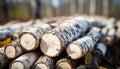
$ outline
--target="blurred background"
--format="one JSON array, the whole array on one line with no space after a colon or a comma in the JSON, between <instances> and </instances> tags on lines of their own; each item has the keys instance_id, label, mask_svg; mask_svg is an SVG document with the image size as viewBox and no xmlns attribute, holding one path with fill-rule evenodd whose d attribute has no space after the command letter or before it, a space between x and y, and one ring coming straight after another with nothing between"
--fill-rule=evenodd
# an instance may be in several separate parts
<instances>
[{"instance_id":1,"label":"blurred background","mask_svg":"<svg viewBox=\"0 0 120 69\"><path fill-rule=\"evenodd\" d=\"M0 0L0 24L3 24L9 21L14 20L19 20L26 21L32 19L48 17L65 16L69 16L78 14L81 15L85 14L90 15L98 15L102 16L113 17L117 19L120 19L120 0Z\"/></svg>"}]
</instances>

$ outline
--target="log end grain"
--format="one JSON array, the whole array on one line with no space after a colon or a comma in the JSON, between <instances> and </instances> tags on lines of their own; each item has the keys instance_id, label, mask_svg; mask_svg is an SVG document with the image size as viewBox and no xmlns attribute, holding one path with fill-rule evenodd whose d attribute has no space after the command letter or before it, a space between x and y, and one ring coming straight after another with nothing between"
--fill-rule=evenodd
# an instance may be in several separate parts
<instances>
[{"instance_id":1,"label":"log end grain","mask_svg":"<svg viewBox=\"0 0 120 69\"><path fill-rule=\"evenodd\" d=\"M57 69L72 69L71 64L69 64L69 63L65 61L66 62L61 62L57 63L56 68Z\"/></svg>"},{"instance_id":2,"label":"log end grain","mask_svg":"<svg viewBox=\"0 0 120 69\"><path fill-rule=\"evenodd\" d=\"M71 59L77 59L82 56L82 49L79 45L73 43L69 44L69 45L66 50L66 51L68 55Z\"/></svg>"},{"instance_id":3,"label":"log end grain","mask_svg":"<svg viewBox=\"0 0 120 69\"><path fill-rule=\"evenodd\" d=\"M54 57L60 54L61 50L61 42L57 36L52 34L46 33L48 34L45 34L43 35L41 40L40 47L41 51L46 55L50 57Z\"/></svg>"},{"instance_id":4,"label":"log end grain","mask_svg":"<svg viewBox=\"0 0 120 69\"><path fill-rule=\"evenodd\" d=\"M52 58L45 56L41 56L36 62L33 66L33 69L54 69L54 60Z\"/></svg>"},{"instance_id":5,"label":"log end grain","mask_svg":"<svg viewBox=\"0 0 120 69\"><path fill-rule=\"evenodd\" d=\"M38 63L37 65L36 63L35 69L49 69L47 65L43 63Z\"/></svg>"},{"instance_id":6,"label":"log end grain","mask_svg":"<svg viewBox=\"0 0 120 69\"><path fill-rule=\"evenodd\" d=\"M16 55L16 49L12 46L6 46L5 49L5 54L7 58L14 58Z\"/></svg>"},{"instance_id":7,"label":"log end grain","mask_svg":"<svg viewBox=\"0 0 120 69\"><path fill-rule=\"evenodd\" d=\"M23 63L19 62L14 62L10 67L10 69L24 69L24 67Z\"/></svg>"},{"instance_id":8,"label":"log end grain","mask_svg":"<svg viewBox=\"0 0 120 69\"><path fill-rule=\"evenodd\" d=\"M38 58L38 54L37 53L33 51L34 52L29 52L22 55L11 62L9 66L9 69L30 69L37 59Z\"/></svg>"},{"instance_id":9,"label":"log end grain","mask_svg":"<svg viewBox=\"0 0 120 69\"><path fill-rule=\"evenodd\" d=\"M108 45L111 43L112 39L110 36L106 36L103 40L104 43Z\"/></svg>"},{"instance_id":10,"label":"log end grain","mask_svg":"<svg viewBox=\"0 0 120 69\"><path fill-rule=\"evenodd\" d=\"M37 40L35 36L33 35L31 34L33 33L25 32L20 35L20 40L19 41L21 46L26 50L30 51L34 49L35 49L35 48L37 44L37 42L36 44Z\"/></svg>"}]
</instances>

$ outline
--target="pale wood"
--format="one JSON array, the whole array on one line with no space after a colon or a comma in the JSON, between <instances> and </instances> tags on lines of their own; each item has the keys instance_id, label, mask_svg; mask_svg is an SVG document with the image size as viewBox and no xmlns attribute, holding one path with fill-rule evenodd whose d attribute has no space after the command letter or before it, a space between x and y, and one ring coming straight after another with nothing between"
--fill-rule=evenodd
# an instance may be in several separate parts
<instances>
[{"instance_id":1,"label":"pale wood","mask_svg":"<svg viewBox=\"0 0 120 69\"><path fill-rule=\"evenodd\" d=\"M9 69L30 69L34 63L37 59L38 58L38 54L35 52L29 52L27 53L26 53L19 57L13 61L11 63L9 67Z\"/></svg>"},{"instance_id":2,"label":"pale wood","mask_svg":"<svg viewBox=\"0 0 120 69\"><path fill-rule=\"evenodd\" d=\"M106 42L105 39L107 35L108 31L108 28L107 30L104 26L104 28L102 28L100 34L101 32L101 36L100 41L101 42L105 43Z\"/></svg>"},{"instance_id":3,"label":"pale wood","mask_svg":"<svg viewBox=\"0 0 120 69\"><path fill-rule=\"evenodd\" d=\"M41 56L35 63L33 67L33 69L54 69L54 62L53 58L52 58L45 56Z\"/></svg>"},{"instance_id":4,"label":"pale wood","mask_svg":"<svg viewBox=\"0 0 120 69\"><path fill-rule=\"evenodd\" d=\"M70 19L65 21L59 26L55 28L50 31L49 31L43 35L41 40L40 47L41 51L46 55L52 57L54 57L60 55L61 52L65 49L67 44L70 42L71 42L79 37L84 34L85 34L86 30L87 32L88 27L88 23L84 18L80 17L75 17L77 18L71 18L71 21Z\"/></svg>"},{"instance_id":5,"label":"pale wood","mask_svg":"<svg viewBox=\"0 0 120 69\"><path fill-rule=\"evenodd\" d=\"M99 69L99 66L97 65L100 65L104 56L105 56L107 48L105 44L101 42L99 42L96 46L92 52L92 57L91 61L92 61L90 64L80 65L76 68L78 69Z\"/></svg>"},{"instance_id":6,"label":"pale wood","mask_svg":"<svg viewBox=\"0 0 120 69\"><path fill-rule=\"evenodd\" d=\"M25 29L32 25L33 22L33 20L31 20L26 22L17 22L15 21L15 23L11 22L9 24L6 24L0 27L0 30L2 30L3 32L0 32L5 34L4 36L0 36L0 39L6 36L6 34L4 33L4 30L6 31L6 29L10 36L12 37L13 40L14 40L19 37L20 34ZM8 36L8 33L7 36Z\"/></svg>"},{"instance_id":7,"label":"pale wood","mask_svg":"<svg viewBox=\"0 0 120 69\"><path fill-rule=\"evenodd\" d=\"M105 28L108 29L114 28L115 24L114 24L116 20L116 19L112 17L106 20L106 24Z\"/></svg>"},{"instance_id":8,"label":"pale wood","mask_svg":"<svg viewBox=\"0 0 120 69\"><path fill-rule=\"evenodd\" d=\"M78 40L71 42L73 43L70 43L66 49L66 51L68 55L71 59L78 59L82 57L87 51L92 51L95 45L100 38L100 32L99 34L100 29L98 28L94 28L90 30L87 35L82 38L76 39ZM75 49L76 47L76 51ZM75 48L74 49L74 47L75 47Z\"/></svg>"},{"instance_id":9,"label":"pale wood","mask_svg":"<svg viewBox=\"0 0 120 69\"><path fill-rule=\"evenodd\" d=\"M8 59L14 59L19 56L24 52L18 41L18 40L14 41L13 41L9 44L5 46L5 51L4 49L5 54Z\"/></svg>"},{"instance_id":10,"label":"pale wood","mask_svg":"<svg viewBox=\"0 0 120 69\"><path fill-rule=\"evenodd\" d=\"M35 22L37 23L33 24L33 27L35 27L29 30L30 31L22 32L22 35L21 33L20 37L19 41L22 47L23 48L27 51L35 50L37 48L40 41L38 40L40 40L42 35L46 32L52 28L47 24L43 24L39 22L41 21L37 20Z\"/></svg>"},{"instance_id":11,"label":"pale wood","mask_svg":"<svg viewBox=\"0 0 120 69\"><path fill-rule=\"evenodd\" d=\"M104 39L104 43L109 45L112 44L115 38L115 32L116 32L115 28L111 28L110 30L109 28L107 35Z\"/></svg>"},{"instance_id":12,"label":"pale wood","mask_svg":"<svg viewBox=\"0 0 120 69\"><path fill-rule=\"evenodd\" d=\"M105 23L102 21L97 17L94 16L92 17L93 16L87 18L87 19L89 23L90 27L89 25L90 28L94 27L98 27L101 28L105 26Z\"/></svg>"},{"instance_id":13,"label":"pale wood","mask_svg":"<svg viewBox=\"0 0 120 69\"><path fill-rule=\"evenodd\" d=\"M3 68L7 65L8 61L7 57L5 55L4 51L5 47L1 47L0 50L0 67Z\"/></svg>"},{"instance_id":14,"label":"pale wood","mask_svg":"<svg viewBox=\"0 0 120 69\"><path fill-rule=\"evenodd\" d=\"M120 27L119 27L116 32L115 34L119 40L120 36Z\"/></svg>"},{"instance_id":15,"label":"pale wood","mask_svg":"<svg viewBox=\"0 0 120 69\"><path fill-rule=\"evenodd\" d=\"M61 59L57 61L56 65L56 69L75 69L77 65L78 61L72 60L68 58L61 58Z\"/></svg>"},{"instance_id":16,"label":"pale wood","mask_svg":"<svg viewBox=\"0 0 120 69\"><path fill-rule=\"evenodd\" d=\"M12 37L12 32L10 30L4 29L6 30L0 30L0 41L4 40L10 37Z\"/></svg>"}]
</instances>

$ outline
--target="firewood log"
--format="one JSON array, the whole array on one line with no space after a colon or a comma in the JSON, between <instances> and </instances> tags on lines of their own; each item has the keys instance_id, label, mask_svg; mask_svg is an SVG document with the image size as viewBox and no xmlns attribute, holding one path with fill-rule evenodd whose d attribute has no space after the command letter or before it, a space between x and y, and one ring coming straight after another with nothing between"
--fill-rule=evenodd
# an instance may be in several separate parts
<instances>
[{"instance_id":1,"label":"firewood log","mask_svg":"<svg viewBox=\"0 0 120 69\"><path fill-rule=\"evenodd\" d=\"M78 69L82 69L80 68L85 69L99 69L99 65L101 64L103 57L104 56L105 56L107 49L106 45L105 44L100 42L101 43L98 43L96 48L93 50L92 57L92 62L89 64L84 65L80 65L76 68Z\"/></svg>"},{"instance_id":2,"label":"firewood log","mask_svg":"<svg viewBox=\"0 0 120 69\"><path fill-rule=\"evenodd\" d=\"M38 54L35 52L30 52L26 53L19 57L13 61L11 63L9 67L9 69L30 69L35 62L38 58Z\"/></svg>"},{"instance_id":3,"label":"firewood log","mask_svg":"<svg viewBox=\"0 0 120 69\"><path fill-rule=\"evenodd\" d=\"M4 67L8 65L8 60L4 53L4 51L5 47L1 47L0 50L0 68L6 68Z\"/></svg>"},{"instance_id":4,"label":"firewood log","mask_svg":"<svg viewBox=\"0 0 120 69\"><path fill-rule=\"evenodd\" d=\"M13 41L9 44L5 46L5 51L4 49L5 55L8 59L14 59L20 55L24 52L18 41L18 40L14 41Z\"/></svg>"},{"instance_id":5,"label":"firewood log","mask_svg":"<svg viewBox=\"0 0 120 69\"><path fill-rule=\"evenodd\" d=\"M12 35L10 36L12 40L14 40L18 38L19 35L22 32L22 30L24 30L25 28L27 28L33 24L33 20L31 20L27 22L17 22L15 21L15 22L11 22L10 23L2 26L0 26L0 31L2 30L2 32L0 32L0 34L1 36L0 36L0 40L1 38L5 38L5 36L7 34L7 37L8 35ZM5 34L3 37L1 33ZM4 29L5 31L7 30L7 33L4 32ZM9 34L7 34L8 32Z\"/></svg>"},{"instance_id":6,"label":"firewood log","mask_svg":"<svg viewBox=\"0 0 120 69\"><path fill-rule=\"evenodd\" d=\"M59 24L61 25L55 28L50 31L49 31L43 35L41 40L40 47L41 51L46 55L50 57L54 57L60 55L62 51L66 48L66 45L79 37L84 34L85 34L86 30L87 32L88 27L88 23L85 19L80 17L78 17L71 19L67 20L61 24Z\"/></svg>"},{"instance_id":7,"label":"firewood log","mask_svg":"<svg viewBox=\"0 0 120 69\"><path fill-rule=\"evenodd\" d=\"M46 24L34 24L33 27L35 27L30 30L25 32L22 32L21 36L20 34L20 38L19 41L22 47L27 51L35 50L38 46L40 41L38 41L42 38L41 37L43 34L44 33L51 29L50 25ZM38 25L40 26L37 26Z\"/></svg>"},{"instance_id":8,"label":"firewood log","mask_svg":"<svg viewBox=\"0 0 120 69\"><path fill-rule=\"evenodd\" d=\"M88 69L98 68L97 69L99 68L99 65L101 65L102 60L106 53L107 49L106 45L105 44L100 42L101 43L98 43L96 48L94 50L92 54L93 55L91 64L89 64L86 66L87 68Z\"/></svg>"},{"instance_id":9,"label":"firewood log","mask_svg":"<svg viewBox=\"0 0 120 69\"><path fill-rule=\"evenodd\" d=\"M106 23L105 27L106 29L110 29L115 27L115 22L116 22L115 18L110 18L106 20Z\"/></svg>"},{"instance_id":10,"label":"firewood log","mask_svg":"<svg viewBox=\"0 0 120 69\"><path fill-rule=\"evenodd\" d=\"M8 30L0 30L0 41L4 40L10 37L12 37L12 32Z\"/></svg>"},{"instance_id":11,"label":"firewood log","mask_svg":"<svg viewBox=\"0 0 120 69\"><path fill-rule=\"evenodd\" d=\"M115 36L115 32L116 32L115 28L111 28L110 30L109 28L107 35L104 39L104 43L108 45L112 44L114 40Z\"/></svg>"},{"instance_id":12,"label":"firewood log","mask_svg":"<svg viewBox=\"0 0 120 69\"><path fill-rule=\"evenodd\" d=\"M90 17L86 19L88 20L90 26L88 26L92 28L93 27L97 27L101 28L105 26L105 22L104 24L103 21L102 21L98 19L98 20L94 17Z\"/></svg>"},{"instance_id":13,"label":"firewood log","mask_svg":"<svg viewBox=\"0 0 120 69\"><path fill-rule=\"evenodd\" d=\"M59 60L58 60L56 64L56 69L75 69L77 66L78 61L76 60L72 60L68 58L63 58Z\"/></svg>"},{"instance_id":14,"label":"firewood log","mask_svg":"<svg viewBox=\"0 0 120 69\"><path fill-rule=\"evenodd\" d=\"M104 40L107 35L108 31L108 28L107 30L104 26L104 28L102 28L100 32L101 34L100 42L106 43L105 42L107 41Z\"/></svg>"},{"instance_id":15,"label":"firewood log","mask_svg":"<svg viewBox=\"0 0 120 69\"><path fill-rule=\"evenodd\" d=\"M33 67L33 69L54 69L54 60L52 58L45 56L41 56L36 62Z\"/></svg>"},{"instance_id":16,"label":"firewood log","mask_svg":"<svg viewBox=\"0 0 120 69\"><path fill-rule=\"evenodd\" d=\"M31 20L27 22L22 22L9 25L8 27L11 31L12 33L16 33L21 34L19 33L23 31L21 30L32 25L33 21L34 20Z\"/></svg>"},{"instance_id":17,"label":"firewood log","mask_svg":"<svg viewBox=\"0 0 120 69\"><path fill-rule=\"evenodd\" d=\"M104 28L102 28L101 31L101 36L104 37L107 35L108 31L108 29Z\"/></svg>"},{"instance_id":18,"label":"firewood log","mask_svg":"<svg viewBox=\"0 0 120 69\"><path fill-rule=\"evenodd\" d=\"M16 23L20 23L20 21L19 20L15 20L8 22L4 25L8 25L6 26L11 25Z\"/></svg>"},{"instance_id":19,"label":"firewood log","mask_svg":"<svg viewBox=\"0 0 120 69\"><path fill-rule=\"evenodd\" d=\"M71 42L73 43L70 43L66 49L66 51L68 55L71 59L78 59L84 55L87 51L92 51L95 45L99 39L100 37L100 32L99 34L100 29L95 27L93 28L92 28L86 36L82 38L76 39L78 40Z\"/></svg>"}]
</instances>

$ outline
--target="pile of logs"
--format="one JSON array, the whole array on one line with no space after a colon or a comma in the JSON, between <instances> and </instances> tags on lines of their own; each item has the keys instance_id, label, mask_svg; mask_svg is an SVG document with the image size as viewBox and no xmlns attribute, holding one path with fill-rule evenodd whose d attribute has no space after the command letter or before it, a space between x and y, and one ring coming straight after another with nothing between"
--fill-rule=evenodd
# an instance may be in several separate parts
<instances>
[{"instance_id":1,"label":"pile of logs","mask_svg":"<svg viewBox=\"0 0 120 69\"><path fill-rule=\"evenodd\" d=\"M0 25L0 62L0 69L28 69L100 69L115 68L119 68L120 66L120 50L119 52L120 46L119 47L120 43L119 44L120 38L120 21L113 18L102 17L98 16L73 16L69 17L60 17L47 19L39 20L31 20L27 22L14 21L8 22L8 23L4 25Z\"/></svg>"}]
</instances>

